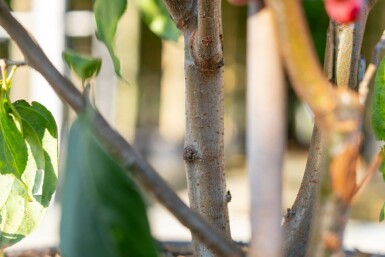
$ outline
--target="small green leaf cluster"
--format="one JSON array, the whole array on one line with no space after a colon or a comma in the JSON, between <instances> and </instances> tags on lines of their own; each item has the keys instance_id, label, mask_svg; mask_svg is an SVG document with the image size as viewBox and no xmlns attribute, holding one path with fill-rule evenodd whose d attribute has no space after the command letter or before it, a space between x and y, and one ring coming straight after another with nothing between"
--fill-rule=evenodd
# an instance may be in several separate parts
<instances>
[{"instance_id":1,"label":"small green leaf cluster","mask_svg":"<svg viewBox=\"0 0 385 257\"><path fill-rule=\"evenodd\" d=\"M63 186L62 215L61 226L61 249L63 256L72 257L92 256L97 257L121 257L125 256L146 257L153 257L157 256L155 245L151 236L144 203L134 183L105 151L91 133L92 113L91 108L86 113L81 114L71 127L65 165L65 176Z\"/></svg>"},{"instance_id":2,"label":"small green leaf cluster","mask_svg":"<svg viewBox=\"0 0 385 257\"><path fill-rule=\"evenodd\" d=\"M169 14L162 0L137 0L138 5L142 16L144 21L147 25L151 31L161 38L167 40L177 41L181 33L177 28L175 24L171 19Z\"/></svg>"},{"instance_id":3,"label":"small green leaf cluster","mask_svg":"<svg viewBox=\"0 0 385 257\"><path fill-rule=\"evenodd\" d=\"M56 188L57 178L57 126L51 113L40 103L34 102L30 104L23 100L11 103L9 96L11 85L3 72L4 78L1 82L0 95L0 206L0 250L19 241L32 231L39 223L44 212L47 207Z\"/></svg>"},{"instance_id":4,"label":"small green leaf cluster","mask_svg":"<svg viewBox=\"0 0 385 257\"><path fill-rule=\"evenodd\" d=\"M80 54L74 52L69 50L68 50L63 53L63 58L67 64L83 82L93 77L97 76L100 70L102 63L101 59L99 58L95 58Z\"/></svg>"},{"instance_id":5,"label":"small green leaf cluster","mask_svg":"<svg viewBox=\"0 0 385 257\"><path fill-rule=\"evenodd\" d=\"M385 58L383 58L378 68L375 79L374 86L374 93L372 119L372 128L375 136L377 140L384 142L385 140ZM379 167L379 171L381 172L385 181L385 151L384 146L381 151L384 160ZM384 211L385 205L381 210L379 218L380 222L384 220Z\"/></svg>"},{"instance_id":6,"label":"small green leaf cluster","mask_svg":"<svg viewBox=\"0 0 385 257\"><path fill-rule=\"evenodd\" d=\"M127 0L95 0L94 2L93 9L96 22L96 35L99 40L104 43L108 50L111 57L115 72L119 78L122 78L120 61L115 52L114 45L115 36L117 31L119 21L126 10L127 4ZM162 0L136 0L137 3L144 21L152 32L163 39L177 41L181 34L172 20Z\"/></svg>"}]
</instances>

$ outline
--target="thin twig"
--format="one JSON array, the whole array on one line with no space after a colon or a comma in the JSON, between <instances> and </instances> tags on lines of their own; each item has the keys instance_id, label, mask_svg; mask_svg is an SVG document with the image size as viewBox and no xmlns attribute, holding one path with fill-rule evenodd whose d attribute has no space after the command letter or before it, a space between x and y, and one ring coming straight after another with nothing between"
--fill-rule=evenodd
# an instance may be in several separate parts
<instances>
[{"instance_id":1,"label":"thin twig","mask_svg":"<svg viewBox=\"0 0 385 257\"><path fill-rule=\"evenodd\" d=\"M378 66L380 62L380 56L382 51L384 51L385 47L385 31L384 31L379 41L376 45L374 49L373 48L372 63L377 66Z\"/></svg>"},{"instance_id":2,"label":"thin twig","mask_svg":"<svg viewBox=\"0 0 385 257\"><path fill-rule=\"evenodd\" d=\"M370 83L376 72L377 68L377 66L372 63L370 63L366 71L362 80L359 85L359 91L358 89L359 96L359 100L362 105L364 105L367 99L367 98L369 91L369 87Z\"/></svg>"},{"instance_id":3,"label":"thin twig","mask_svg":"<svg viewBox=\"0 0 385 257\"><path fill-rule=\"evenodd\" d=\"M376 173L378 170L384 158L382 152L379 152L374 158L371 162L364 176L361 181L356 187L354 193L353 191L353 195L355 195L368 184L371 179Z\"/></svg>"},{"instance_id":4,"label":"thin twig","mask_svg":"<svg viewBox=\"0 0 385 257\"><path fill-rule=\"evenodd\" d=\"M110 153L119 164L126 169L128 175L133 175L138 183L149 191L169 210L173 213L180 222L191 230L194 235L211 249L222 256L243 256L242 251L231 241L215 230L212 225L208 223L184 204L176 194L156 172L132 147L120 134L113 129L99 113L96 113L93 125L93 131L106 150ZM24 55L28 64L39 72L51 85L58 95L74 109L78 113L85 111L86 101L84 97L69 80L64 77L52 64L42 50L25 29L12 15L3 0L0 0L0 24L17 44Z\"/></svg>"},{"instance_id":5,"label":"thin twig","mask_svg":"<svg viewBox=\"0 0 385 257\"><path fill-rule=\"evenodd\" d=\"M374 49L373 48L372 60L367 69L362 80L359 85L359 99L361 104L364 105L366 101L369 90L370 83L372 79L375 75L377 69L380 62L380 58L381 54L385 49L385 31L384 31L381 37L379 42L376 45Z\"/></svg>"},{"instance_id":6,"label":"thin twig","mask_svg":"<svg viewBox=\"0 0 385 257\"><path fill-rule=\"evenodd\" d=\"M25 61L20 61L12 60L4 59L0 59L0 62L4 62L6 65L7 66L26 66L29 64Z\"/></svg>"}]
</instances>

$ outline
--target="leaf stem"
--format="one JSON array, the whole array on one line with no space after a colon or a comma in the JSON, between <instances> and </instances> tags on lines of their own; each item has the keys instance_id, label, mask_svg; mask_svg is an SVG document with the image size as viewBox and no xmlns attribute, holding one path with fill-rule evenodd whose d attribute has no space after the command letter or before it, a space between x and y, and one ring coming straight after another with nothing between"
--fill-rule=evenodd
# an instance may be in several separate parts
<instances>
[{"instance_id":1,"label":"leaf stem","mask_svg":"<svg viewBox=\"0 0 385 257\"><path fill-rule=\"evenodd\" d=\"M4 91L2 95L2 100L5 94L6 99L5 99L8 106L13 114L15 118L18 122L20 132L23 133L22 123L22 119L20 114L19 113L15 108L12 103L10 99L11 78L12 78L14 74L17 67L18 66L13 67L11 72L8 77L7 74L7 69L6 71L7 66L7 62L4 59L0 61L1 70L2 74L2 87Z\"/></svg>"}]
</instances>

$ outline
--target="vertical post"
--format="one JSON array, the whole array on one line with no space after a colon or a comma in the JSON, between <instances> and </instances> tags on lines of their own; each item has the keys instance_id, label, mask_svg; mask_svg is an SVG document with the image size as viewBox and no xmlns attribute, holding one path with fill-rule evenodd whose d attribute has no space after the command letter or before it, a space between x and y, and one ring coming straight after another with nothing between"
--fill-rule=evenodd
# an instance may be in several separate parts
<instances>
[{"instance_id":1,"label":"vertical post","mask_svg":"<svg viewBox=\"0 0 385 257\"><path fill-rule=\"evenodd\" d=\"M251 218L252 236L249 256L258 257L258 256L281 257L283 252L281 230L282 174L283 157L286 145L285 90L283 75L283 71L278 49L278 43L276 35L272 11L267 6L258 12L258 1L249 1L249 14L247 26L247 143L248 168L251 198Z\"/></svg>"},{"instance_id":2,"label":"vertical post","mask_svg":"<svg viewBox=\"0 0 385 257\"><path fill-rule=\"evenodd\" d=\"M65 0L35 0L32 2L33 22L33 35L55 67L62 73L63 69L62 52L65 46L64 26L65 4ZM31 88L30 93L31 99L38 101L47 107L52 113L59 127L62 125L62 102L53 90L42 76L33 70L31 76Z\"/></svg>"}]
</instances>

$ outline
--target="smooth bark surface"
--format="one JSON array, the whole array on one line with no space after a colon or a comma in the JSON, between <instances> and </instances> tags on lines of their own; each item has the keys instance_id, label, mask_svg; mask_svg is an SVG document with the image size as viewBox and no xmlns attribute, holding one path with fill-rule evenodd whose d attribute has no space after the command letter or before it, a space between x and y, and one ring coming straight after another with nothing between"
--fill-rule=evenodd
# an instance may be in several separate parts
<instances>
[{"instance_id":1,"label":"smooth bark surface","mask_svg":"<svg viewBox=\"0 0 385 257\"><path fill-rule=\"evenodd\" d=\"M255 257L261 256L281 257L283 252L281 223L282 191L282 175L283 157L286 146L286 134L285 99L286 89L283 77L283 69L278 50L278 43L272 15L270 8L264 8L257 13L255 4L249 3L247 58L247 65L248 69L247 78L247 144L248 164L251 204L251 222L252 236L250 249L248 255Z\"/></svg>"}]
</instances>

